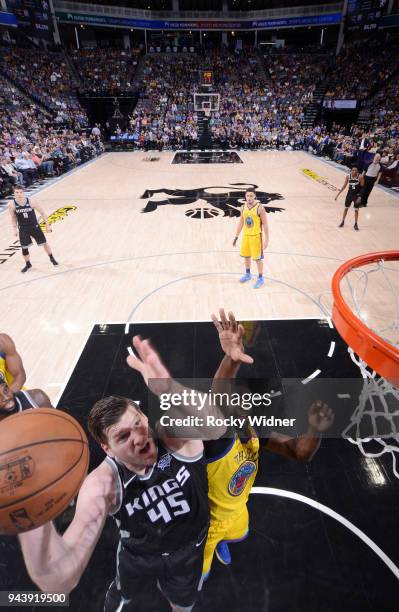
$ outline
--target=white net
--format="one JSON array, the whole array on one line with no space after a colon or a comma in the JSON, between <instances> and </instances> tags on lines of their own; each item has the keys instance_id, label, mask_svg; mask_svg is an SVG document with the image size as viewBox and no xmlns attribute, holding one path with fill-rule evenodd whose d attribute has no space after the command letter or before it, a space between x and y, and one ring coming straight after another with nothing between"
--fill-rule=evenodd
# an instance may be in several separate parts
<instances>
[{"instance_id":1,"label":"white net","mask_svg":"<svg viewBox=\"0 0 399 612\"><path fill-rule=\"evenodd\" d=\"M394 346L399 350L399 261L389 261L379 260L365 266L351 270L341 282L341 294L357 316L361 320L378 335Z\"/></svg>"},{"instance_id":2,"label":"white net","mask_svg":"<svg viewBox=\"0 0 399 612\"><path fill-rule=\"evenodd\" d=\"M359 396L358 404L351 418L350 423L341 435L357 446L364 456L371 458L379 457L386 453L391 453L393 462L393 472L398 479L397 456L399 452L399 389L393 386L385 379L368 368L367 364L362 360L349 348L349 352L352 359L360 369L363 379L363 387Z\"/></svg>"},{"instance_id":3,"label":"white net","mask_svg":"<svg viewBox=\"0 0 399 612\"><path fill-rule=\"evenodd\" d=\"M357 446L365 457L376 458L388 453L392 456L394 475L399 478L397 461L399 450L399 389L374 371L349 348L348 350L352 360L359 368L363 379L363 385L357 406L353 414L349 425L341 435ZM399 348L399 262L379 260L361 268L356 268L350 271L341 282L341 291L344 298L356 315L361 320L371 329L395 348Z\"/></svg>"}]
</instances>

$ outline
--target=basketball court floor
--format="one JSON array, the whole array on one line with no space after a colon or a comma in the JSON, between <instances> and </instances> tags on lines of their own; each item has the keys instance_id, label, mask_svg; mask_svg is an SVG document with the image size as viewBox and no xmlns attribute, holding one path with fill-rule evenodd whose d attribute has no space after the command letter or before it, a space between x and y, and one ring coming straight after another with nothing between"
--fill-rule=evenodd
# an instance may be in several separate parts
<instances>
[{"instance_id":1,"label":"basketball court floor","mask_svg":"<svg viewBox=\"0 0 399 612\"><path fill-rule=\"evenodd\" d=\"M398 249L399 200L381 189L373 189L367 208L360 209L359 232L353 230L353 210L349 212L345 227L339 230L345 194L333 201L346 176L342 170L302 152L238 152L238 159L175 158L175 153L109 153L79 169L32 196L52 217L52 232L48 238L60 267L53 268L42 250L31 248L33 269L24 276L19 272L23 265L6 211L0 215L0 291L2 310L2 330L13 336L28 372L27 388L43 388L59 408L69 410L83 424L93 403L103 395L120 393L145 403L145 390L140 379L126 367L125 360L132 336L138 333L151 338L175 377L212 377L221 355L209 315L223 306L247 325L247 349L256 363L241 375L253 381L294 378L316 393L318 380L357 379L361 391L362 378L331 322L331 279L339 264L362 253ZM228 568L215 564L196 608L201 611L372 610L397 610L399 565L396 519L399 509L399 485L391 452L378 457L364 456L357 446L338 436L324 441L311 464L299 465L265 453L262 457L256 487L250 499L251 536L232 548L233 562ZM265 260L265 286L258 290L238 282L243 270L238 248L232 246L241 203L246 187L256 187L258 198L266 206L270 238ZM71 595L71 610L101 610L107 583L113 579L117 535L110 521L80 584ZM1 588L30 587L15 540L0 537ZM337 396L335 408L338 423L349 422L356 404ZM368 308L380 311L393 297L382 288L369 295ZM154 612L168 609L155 593L149 593L149 610ZM101 461L101 451L91 443L91 466ZM60 529L68 523L72 509L59 519Z\"/></svg>"}]
</instances>

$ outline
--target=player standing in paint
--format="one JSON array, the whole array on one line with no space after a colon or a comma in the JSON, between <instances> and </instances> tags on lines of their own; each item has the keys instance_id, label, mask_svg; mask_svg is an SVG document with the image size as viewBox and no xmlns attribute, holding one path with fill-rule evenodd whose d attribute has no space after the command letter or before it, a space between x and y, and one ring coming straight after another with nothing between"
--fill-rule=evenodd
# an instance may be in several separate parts
<instances>
[{"instance_id":1,"label":"player standing in paint","mask_svg":"<svg viewBox=\"0 0 399 612\"><path fill-rule=\"evenodd\" d=\"M57 267L58 263L54 258L50 247L38 222L35 210L39 213L46 225L46 233L52 232L45 212L36 204L31 204L29 200L25 195L23 187L17 186L14 190L14 199L7 205L11 216L15 235L19 237L23 256L25 260L25 265L21 272L25 273L32 268L28 247L32 245L32 238L36 240L37 245L42 246L48 255L52 264Z\"/></svg>"},{"instance_id":2,"label":"player standing in paint","mask_svg":"<svg viewBox=\"0 0 399 612\"><path fill-rule=\"evenodd\" d=\"M240 252L240 255L245 258L245 273L240 279L241 284L251 280L251 259L256 261L258 272L258 277L254 285L255 290L264 284L263 271L264 250L268 247L269 235L266 214L264 207L256 198L256 194L254 190L250 189L245 192L245 203L241 210L241 214L233 244L234 247L237 242L240 232L244 228ZM262 231L264 235L264 240L262 237Z\"/></svg>"},{"instance_id":3,"label":"player standing in paint","mask_svg":"<svg viewBox=\"0 0 399 612\"><path fill-rule=\"evenodd\" d=\"M339 196L349 184L348 190L345 201L345 206L341 223L338 227L344 227L344 223L349 209L353 201L355 212L355 220L354 229L359 231L358 222L359 208L361 204L360 190L364 184L364 177L359 175L359 170L355 167L353 167L349 175L346 176L343 186L335 197L335 202Z\"/></svg>"},{"instance_id":4,"label":"player standing in paint","mask_svg":"<svg viewBox=\"0 0 399 612\"><path fill-rule=\"evenodd\" d=\"M334 419L334 414L331 408L320 399L312 403L308 411L308 431L299 437L293 437L271 430L266 439L259 439L254 428L247 425L240 430L229 430L221 437L204 441L204 454L207 464L209 489L208 494L211 520L204 555L202 581L206 580L210 572L214 553L222 564L227 565L231 563L229 544L243 541L249 534L249 516L247 506L249 495L258 470L258 458L260 449L302 462L309 462L319 448L322 434L329 429ZM252 364L253 360L245 351L243 342L244 336L244 327L237 322L231 311L226 318L225 311L220 309L220 320L213 314L212 319L218 332L221 347L224 353L223 359L215 375L213 392L226 391L226 381L235 379L242 364ZM238 407L235 410L235 416L246 417L248 412ZM216 386L222 381L221 388Z\"/></svg>"}]
</instances>

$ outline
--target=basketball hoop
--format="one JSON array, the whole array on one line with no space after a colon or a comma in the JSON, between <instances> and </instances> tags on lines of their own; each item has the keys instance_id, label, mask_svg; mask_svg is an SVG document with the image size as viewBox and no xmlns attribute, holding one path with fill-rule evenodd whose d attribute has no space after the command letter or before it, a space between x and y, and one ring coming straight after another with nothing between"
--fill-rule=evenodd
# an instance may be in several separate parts
<instances>
[{"instance_id":1,"label":"basketball hoop","mask_svg":"<svg viewBox=\"0 0 399 612\"><path fill-rule=\"evenodd\" d=\"M359 256L344 263L335 273L332 282L332 289L334 300L332 318L336 328L349 347L373 370L399 388L399 265L388 271L385 263L392 260L399 264L399 251L383 251ZM385 301L380 292L385 287L392 296L392 307L385 302L381 306L385 313L379 312L375 318L369 310L369 300L371 276L375 277L378 272L380 281L375 284L380 300ZM347 289L344 296L341 282L344 277L347 282ZM396 275L394 281L391 272Z\"/></svg>"},{"instance_id":2,"label":"basketball hoop","mask_svg":"<svg viewBox=\"0 0 399 612\"><path fill-rule=\"evenodd\" d=\"M334 299L332 319L337 330L348 346L348 351L353 362L359 367L363 382L363 387L349 425L342 434L344 438L357 445L364 456L371 458L379 457L386 453L391 453L393 461L393 473L399 478L396 460L399 452L399 251L386 251L358 256L346 262L335 272L332 282L332 290Z\"/></svg>"},{"instance_id":3,"label":"basketball hoop","mask_svg":"<svg viewBox=\"0 0 399 612\"><path fill-rule=\"evenodd\" d=\"M205 118L209 118L210 116L211 111L210 107L206 107L202 110L204 110L204 114Z\"/></svg>"}]
</instances>

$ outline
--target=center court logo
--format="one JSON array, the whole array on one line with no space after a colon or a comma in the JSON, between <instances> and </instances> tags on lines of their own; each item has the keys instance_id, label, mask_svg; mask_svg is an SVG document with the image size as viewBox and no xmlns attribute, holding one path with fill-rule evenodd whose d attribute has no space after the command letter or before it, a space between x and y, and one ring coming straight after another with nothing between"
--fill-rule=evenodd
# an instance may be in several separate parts
<instances>
[{"instance_id":1,"label":"center court logo","mask_svg":"<svg viewBox=\"0 0 399 612\"><path fill-rule=\"evenodd\" d=\"M325 185L327 188L333 191L339 191L339 189L333 185L328 182L326 178L319 176L317 173L305 168L301 170L302 174L321 184Z\"/></svg>"},{"instance_id":2,"label":"center court logo","mask_svg":"<svg viewBox=\"0 0 399 612\"><path fill-rule=\"evenodd\" d=\"M77 210L77 206L71 206L66 206L58 209L48 216L48 222L51 226L58 221L63 219L67 216L69 212ZM4 249L0 253L0 265L5 263L17 252L21 249L20 245L19 240L15 240L11 245ZM43 221L38 225L44 230L46 226Z\"/></svg>"},{"instance_id":3,"label":"center court logo","mask_svg":"<svg viewBox=\"0 0 399 612\"><path fill-rule=\"evenodd\" d=\"M246 189L252 189L257 190L258 185L250 183L233 183L226 186L217 185L187 189L170 189L166 188L154 189L147 189L140 198L149 200L141 212L148 213L156 211L158 207L170 205L176 206L189 205L194 204L200 200L205 201L208 206L196 207L185 212L185 215L194 219L211 219L219 216L228 217L239 217L241 208L245 200L245 193ZM270 193L262 191L256 191L256 195L259 202L263 204L266 212L269 213L281 212L285 210L284 208L268 206L269 202L283 199L282 195L278 193ZM155 195L161 195L159 199L151 199ZM213 192L213 190L218 190L218 192Z\"/></svg>"}]
</instances>

